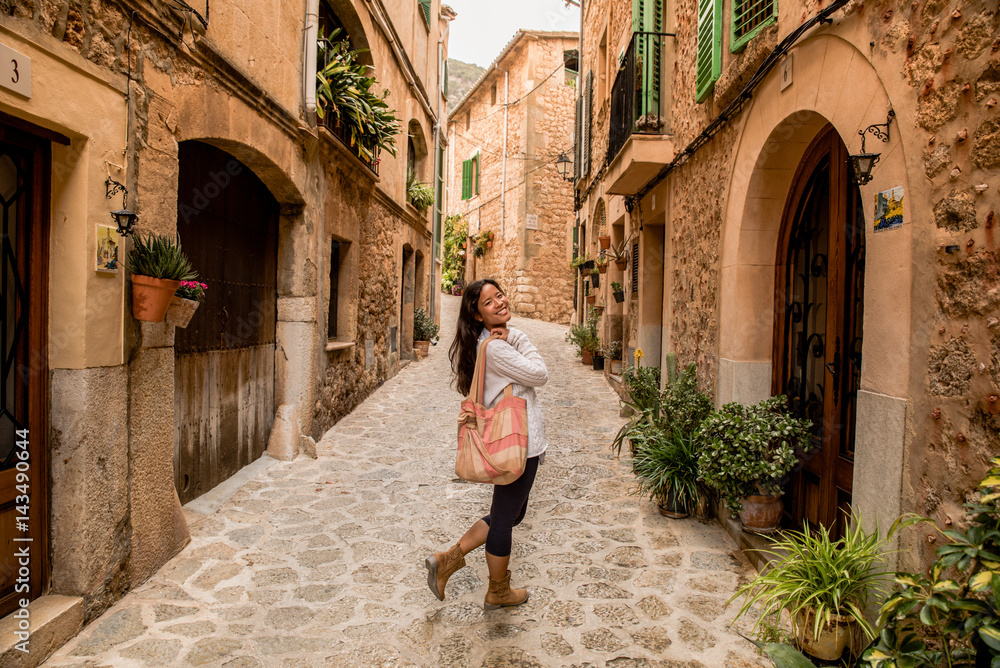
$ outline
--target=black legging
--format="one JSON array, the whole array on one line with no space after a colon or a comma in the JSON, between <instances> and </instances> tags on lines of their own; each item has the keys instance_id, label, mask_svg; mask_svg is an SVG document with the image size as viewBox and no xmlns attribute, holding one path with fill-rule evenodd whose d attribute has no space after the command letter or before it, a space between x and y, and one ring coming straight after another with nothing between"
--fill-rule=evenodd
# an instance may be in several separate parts
<instances>
[{"instance_id":1,"label":"black legging","mask_svg":"<svg viewBox=\"0 0 1000 668\"><path fill-rule=\"evenodd\" d=\"M512 534L513 527L521 523L526 513L528 497L535 478L539 462L538 456L527 459L524 473L515 481L507 485L495 485L493 495L490 514L482 518L489 527L485 548L489 554L499 557L507 557L511 554Z\"/></svg>"}]
</instances>

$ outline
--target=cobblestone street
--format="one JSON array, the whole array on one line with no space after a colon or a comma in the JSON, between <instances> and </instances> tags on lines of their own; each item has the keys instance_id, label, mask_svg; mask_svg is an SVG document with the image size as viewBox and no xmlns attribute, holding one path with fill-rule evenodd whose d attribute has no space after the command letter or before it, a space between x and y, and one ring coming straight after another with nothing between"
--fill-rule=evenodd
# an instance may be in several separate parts
<instances>
[{"instance_id":1,"label":"cobblestone street","mask_svg":"<svg viewBox=\"0 0 1000 668\"><path fill-rule=\"evenodd\" d=\"M444 603L429 593L422 561L428 554L453 544L469 525L488 510L489 487L454 481L453 454L459 398L449 387L447 351L459 298L442 297L444 332L427 359L410 364L326 434L318 445L319 458L272 463L209 516L190 515L192 542L149 581L126 596L46 662L46 666L288 666L487 666L751 668L766 665L728 626L737 606L724 607L727 599L752 570L717 524L662 518L649 501L631 495L630 463L614 459L607 446L621 422L615 396L600 374L581 365L563 337L567 328L519 318L511 323L527 332L547 362L551 380L539 392L546 414L550 446L536 482L524 523L514 531L513 584L529 588L530 601L521 607L483 612L486 570L482 547L468 556L468 566L451 578Z\"/></svg>"}]
</instances>

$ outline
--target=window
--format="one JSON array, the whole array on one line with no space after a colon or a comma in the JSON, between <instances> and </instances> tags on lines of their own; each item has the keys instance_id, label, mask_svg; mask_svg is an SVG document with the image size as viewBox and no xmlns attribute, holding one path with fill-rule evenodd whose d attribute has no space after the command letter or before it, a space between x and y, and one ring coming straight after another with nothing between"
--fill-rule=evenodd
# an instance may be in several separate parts
<instances>
[{"instance_id":1,"label":"window","mask_svg":"<svg viewBox=\"0 0 1000 668\"><path fill-rule=\"evenodd\" d=\"M742 49L746 44L750 40L766 26L776 21L777 11L777 0L732 0L732 8L730 42L730 51L736 52Z\"/></svg>"},{"instance_id":2,"label":"window","mask_svg":"<svg viewBox=\"0 0 1000 668\"><path fill-rule=\"evenodd\" d=\"M582 107L580 116L581 120L581 146L580 175L583 176L589 173L590 169L590 160L591 152L590 148L591 136L591 115L593 92L593 72L588 72L584 87L582 102Z\"/></svg>"},{"instance_id":3,"label":"window","mask_svg":"<svg viewBox=\"0 0 1000 668\"><path fill-rule=\"evenodd\" d=\"M565 84L576 89L579 69L579 60L578 49L564 51Z\"/></svg>"},{"instance_id":4,"label":"window","mask_svg":"<svg viewBox=\"0 0 1000 668\"><path fill-rule=\"evenodd\" d=\"M495 106L497 103L497 82L494 82L491 87L491 106Z\"/></svg>"},{"instance_id":5,"label":"window","mask_svg":"<svg viewBox=\"0 0 1000 668\"><path fill-rule=\"evenodd\" d=\"M721 72L721 53L722 43L721 32L722 17L721 12L722 0L699 0L696 84L696 100L700 103L705 99L719 77Z\"/></svg>"},{"instance_id":6,"label":"window","mask_svg":"<svg viewBox=\"0 0 1000 668\"><path fill-rule=\"evenodd\" d=\"M467 200L479 194L480 190L480 155L477 153L474 157L463 162L462 187L462 199Z\"/></svg>"},{"instance_id":7,"label":"window","mask_svg":"<svg viewBox=\"0 0 1000 668\"><path fill-rule=\"evenodd\" d=\"M332 242L330 264L330 296L328 322L328 339L336 339L338 336L339 286L339 280L341 267L342 251L346 249L346 245L335 239Z\"/></svg>"},{"instance_id":8,"label":"window","mask_svg":"<svg viewBox=\"0 0 1000 668\"><path fill-rule=\"evenodd\" d=\"M430 30L431 22L431 0L418 0L421 15L424 21L425 27L429 33Z\"/></svg>"}]
</instances>

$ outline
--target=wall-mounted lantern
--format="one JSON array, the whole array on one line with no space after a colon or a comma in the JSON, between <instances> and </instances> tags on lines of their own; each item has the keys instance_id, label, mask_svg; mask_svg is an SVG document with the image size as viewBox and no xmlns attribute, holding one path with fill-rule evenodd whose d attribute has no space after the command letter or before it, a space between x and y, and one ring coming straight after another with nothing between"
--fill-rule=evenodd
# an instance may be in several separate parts
<instances>
[{"instance_id":1,"label":"wall-mounted lantern","mask_svg":"<svg viewBox=\"0 0 1000 668\"><path fill-rule=\"evenodd\" d=\"M886 143L889 141L889 127L895 115L894 111L890 109L888 113L887 120L884 124L873 124L858 132L862 139L861 153L849 155L853 172L853 182L860 186L867 185L872 179L872 170L879 160L881 154L866 152L865 144L866 136L869 132Z\"/></svg>"},{"instance_id":2,"label":"wall-mounted lantern","mask_svg":"<svg viewBox=\"0 0 1000 668\"><path fill-rule=\"evenodd\" d=\"M110 178L110 175L106 180L106 198L109 199L119 192L123 192L123 198L122 209L111 212L111 216L117 227L118 235L125 237L132 233L133 228L139 217L133 212L127 210L127 188L122 184Z\"/></svg>"},{"instance_id":3,"label":"wall-mounted lantern","mask_svg":"<svg viewBox=\"0 0 1000 668\"><path fill-rule=\"evenodd\" d=\"M566 181L573 181L575 176L571 173L572 167L572 163L565 152L561 152L555 164L562 179Z\"/></svg>"}]
</instances>

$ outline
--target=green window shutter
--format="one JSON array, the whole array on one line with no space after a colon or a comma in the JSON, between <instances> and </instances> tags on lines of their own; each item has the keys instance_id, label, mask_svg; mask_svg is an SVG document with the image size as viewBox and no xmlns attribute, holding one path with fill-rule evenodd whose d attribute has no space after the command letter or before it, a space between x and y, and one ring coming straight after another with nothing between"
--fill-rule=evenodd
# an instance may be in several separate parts
<instances>
[{"instance_id":1,"label":"green window shutter","mask_svg":"<svg viewBox=\"0 0 1000 668\"><path fill-rule=\"evenodd\" d=\"M722 19L722 0L699 0L698 23L696 94L696 100L700 103L705 99L721 73Z\"/></svg>"},{"instance_id":2,"label":"green window shutter","mask_svg":"<svg viewBox=\"0 0 1000 668\"><path fill-rule=\"evenodd\" d=\"M464 160L462 168L462 199L467 200L471 198L471 160Z\"/></svg>"},{"instance_id":3,"label":"green window shutter","mask_svg":"<svg viewBox=\"0 0 1000 668\"><path fill-rule=\"evenodd\" d=\"M593 83L593 72L588 72L584 90L581 126L582 141L581 152L581 165L580 174L585 175L590 172L591 150L591 118Z\"/></svg>"},{"instance_id":4,"label":"green window shutter","mask_svg":"<svg viewBox=\"0 0 1000 668\"><path fill-rule=\"evenodd\" d=\"M577 181L581 178L581 160L582 138L581 124L582 114L582 97L578 96L576 100L574 130L574 180Z\"/></svg>"},{"instance_id":5,"label":"green window shutter","mask_svg":"<svg viewBox=\"0 0 1000 668\"><path fill-rule=\"evenodd\" d=\"M635 110L637 118L648 115L660 116L662 56L663 38L658 36L663 30L663 19L662 0L633 0L632 24L634 33L652 33L636 36L636 59L640 69L638 73L640 87L637 101L639 108Z\"/></svg>"},{"instance_id":6,"label":"green window shutter","mask_svg":"<svg viewBox=\"0 0 1000 668\"><path fill-rule=\"evenodd\" d=\"M777 0L732 0L730 28L730 52L738 52L756 35L766 26L776 21L777 15Z\"/></svg>"},{"instance_id":7,"label":"green window shutter","mask_svg":"<svg viewBox=\"0 0 1000 668\"><path fill-rule=\"evenodd\" d=\"M478 152L474 158L475 173L474 194L478 195L480 192L480 182L481 164L480 155Z\"/></svg>"},{"instance_id":8,"label":"green window shutter","mask_svg":"<svg viewBox=\"0 0 1000 668\"><path fill-rule=\"evenodd\" d=\"M429 31L431 20L431 0L418 0L425 22Z\"/></svg>"}]
</instances>

